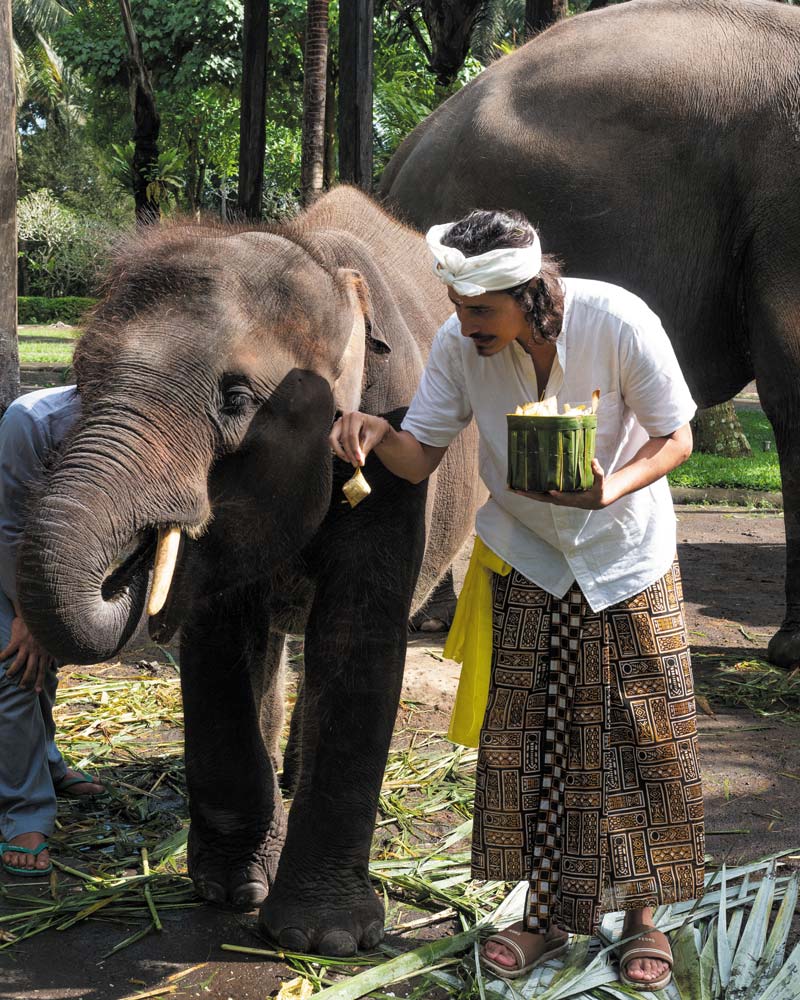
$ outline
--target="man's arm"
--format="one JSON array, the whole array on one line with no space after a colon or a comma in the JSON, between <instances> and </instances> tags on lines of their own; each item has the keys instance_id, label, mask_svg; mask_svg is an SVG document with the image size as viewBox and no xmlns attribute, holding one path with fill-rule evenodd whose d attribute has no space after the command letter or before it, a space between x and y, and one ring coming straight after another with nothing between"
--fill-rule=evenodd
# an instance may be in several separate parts
<instances>
[{"instance_id":1,"label":"man's arm","mask_svg":"<svg viewBox=\"0 0 800 1000\"><path fill-rule=\"evenodd\" d=\"M384 418L356 411L346 413L335 422L329 439L332 450L341 459L355 466L362 467L368 454L373 450L382 463L394 474L413 483L418 483L424 480L437 468L447 449L424 444L407 431L394 429Z\"/></svg>"}]
</instances>

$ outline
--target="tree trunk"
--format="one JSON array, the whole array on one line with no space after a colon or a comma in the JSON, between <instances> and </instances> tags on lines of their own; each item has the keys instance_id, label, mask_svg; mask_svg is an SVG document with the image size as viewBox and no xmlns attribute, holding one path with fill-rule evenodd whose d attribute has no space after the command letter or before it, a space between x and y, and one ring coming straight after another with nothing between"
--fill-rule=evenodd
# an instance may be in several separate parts
<instances>
[{"instance_id":1,"label":"tree trunk","mask_svg":"<svg viewBox=\"0 0 800 1000\"><path fill-rule=\"evenodd\" d=\"M326 101L327 80L329 0L307 0L307 14L304 59L303 120L301 167L301 200L304 205L309 205L322 194L324 180Z\"/></svg>"},{"instance_id":2,"label":"tree trunk","mask_svg":"<svg viewBox=\"0 0 800 1000\"><path fill-rule=\"evenodd\" d=\"M262 217L262 209L264 161L266 149L266 119L267 63L269 31L269 0L245 0L243 28L243 65L241 95L238 203L239 212L256 221Z\"/></svg>"},{"instance_id":3,"label":"tree trunk","mask_svg":"<svg viewBox=\"0 0 800 1000\"><path fill-rule=\"evenodd\" d=\"M4 410L19 393L19 373L17 335L17 285L16 172L16 99L14 73L14 54L11 15L11 0L0 0L0 413Z\"/></svg>"},{"instance_id":4,"label":"tree trunk","mask_svg":"<svg viewBox=\"0 0 800 1000\"><path fill-rule=\"evenodd\" d=\"M130 80L129 89L134 122L134 138L133 176L136 219L139 224L151 224L160 218L159 201L151 199L148 193L148 186L158 162L158 140L160 128L160 118L156 109L154 95L139 41L133 22L129 0L118 0L129 51L128 67Z\"/></svg>"},{"instance_id":5,"label":"tree trunk","mask_svg":"<svg viewBox=\"0 0 800 1000\"><path fill-rule=\"evenodd\" d=\"M326 72L325 136L324 186L327 191L334 185L336 178L336 79L337 73L334 54L329 45Z\"/></svg>"},{"instance_id":6,"label":"tree trunk","mask_svg":"<svg viewBox=\"0 0 800 1000\"><path fill-rule=\"evenodd\" d=\"M692 422L692 430L694 438L694 451L726 457L744 457L753 454L750 445L741 427L732 401L700 410Z\"/></svg>"},{"instance_id":7,"label":"tree trunk","mask_svg":"<svg viewBox=\"0 0 800 1000\"><path fill-rule=\"evenodd\" d=\"M567 14L567 0L526 0L525 11L525 37L528 39L544 30Z\"/></svg>"},{"instance_id":8,"label":"tree trunk","mask_svg":"<svg viewBox=\"0 0 800 1000\"><path fill-rule=\"evenodd\" d=\"M367 192L371 192L373 155L372 142L373 73L373 0L341 0L339 17L339 176L341 181L359 186Z\"/></svg>"}]
</instances>

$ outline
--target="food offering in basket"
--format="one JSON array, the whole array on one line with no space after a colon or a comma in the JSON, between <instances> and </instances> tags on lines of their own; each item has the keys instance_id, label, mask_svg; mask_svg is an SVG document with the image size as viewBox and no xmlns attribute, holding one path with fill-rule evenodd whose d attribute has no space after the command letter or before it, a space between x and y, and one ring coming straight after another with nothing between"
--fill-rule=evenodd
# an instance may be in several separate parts
<instances>
[{"instance_id":1,"label":"food offering in basket","mask_svg":"<svg viewBox=\"0 0 800 1000\"><path fill-rule=\"evenodd\" d=\"M592 487L594 480L591 464L594 457L598 407L600 392L595 390L590 404L565 405L559 415L555 397L517 407L516 412L507 415L508 433L508 484L511 489L538 492L558 491L563 492L585 491Z\"/></svg>"}]
</instances>

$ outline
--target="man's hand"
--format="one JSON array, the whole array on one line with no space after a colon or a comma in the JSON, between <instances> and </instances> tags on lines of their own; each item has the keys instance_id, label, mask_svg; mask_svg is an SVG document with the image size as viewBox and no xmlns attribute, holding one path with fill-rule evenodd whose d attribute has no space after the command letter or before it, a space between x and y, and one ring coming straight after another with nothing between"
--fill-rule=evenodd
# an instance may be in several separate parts
<instances>
[{"instance_id":1,"label":"man's hand","mask_svg":"<svg viewBox=\"0 0 800 1000\"><path fill-rule=\"evenodd\" d=\"M17 653L14 662L6 668L6 676L12 677L23 671L19 683L24 687L32 688L38 693L42 691L45 673L53 659L31 634L22 618L17 616L12 620L9 644L0 653L0 661L4 661Z\"/></svg>"},{"instance_id":2,"label":"man's hand","mask_svg":"<svg viewBox=\"0 0 800 1000\"><path fill-rule=\"evenodd\" d=\"M538 492L513 489L509 491L535 500L555 505L588 510L598 510L606 507L619 497L611 495L605 473L596 458L592 460L591 467L594 474L594 481L591 489L585 491L569 492L550 491L546 492Z\"/></svg>"},{"instance_id":3,"label":"man's hand","mask_svg":"<svg viewBox=\"0 0 800 1000\"><path fill-rule=\"evenodd\" d=\"M329 443L334 453L341 459L357 467L363 466L367 456L383 439L392 428L384 418L357 411L351 411L343 414L334 424L329 437Z\"/></svg>"}]
</instances>

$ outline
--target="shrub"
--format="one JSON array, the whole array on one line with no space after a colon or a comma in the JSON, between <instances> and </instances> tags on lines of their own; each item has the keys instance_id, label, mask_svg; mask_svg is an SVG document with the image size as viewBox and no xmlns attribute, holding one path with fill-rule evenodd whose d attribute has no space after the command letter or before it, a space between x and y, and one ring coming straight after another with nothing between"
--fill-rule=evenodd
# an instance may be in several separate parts
<instances>
[{"instance_id":1,"label":"shrub","mask_svg":"<svg viewBox=\"0 0 800 1000\"><path fill-rule=\"evenodd\" d=\"M47 323L62 322L69 325L76 325L87 310L96 302L94 298L70 296L52 298L40 296L19 296L18 301L18 322L22 324Z\"/></svg>"},{"instance_id":2,"label":"shrub","mask_svg":"<svg viewBox=\"0 0 800 1000\"><path fill-rule=\"evenodd\" d=\"M84 295L93 288L98 270L105 262L115 231L100 219L83 217L60 204L48 189L41 189L22 198L18 204L18 230L21 262L26 273L28 290L37 295L49 297Z\"/></svg>"}]
</instances>

